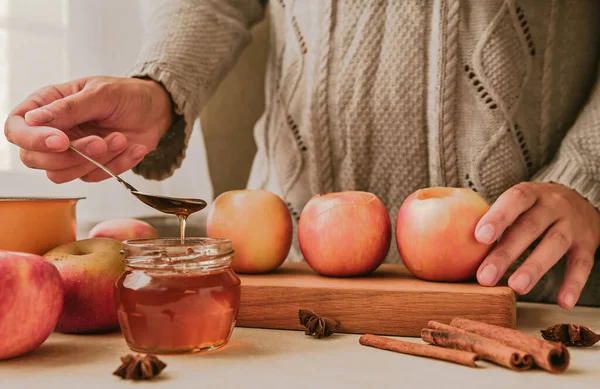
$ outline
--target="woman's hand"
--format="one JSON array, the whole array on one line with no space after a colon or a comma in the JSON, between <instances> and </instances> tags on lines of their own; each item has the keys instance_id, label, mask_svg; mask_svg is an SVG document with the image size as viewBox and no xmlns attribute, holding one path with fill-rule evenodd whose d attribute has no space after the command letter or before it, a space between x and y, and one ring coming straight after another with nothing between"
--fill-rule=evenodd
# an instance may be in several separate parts
<instances>
[{"instance_id":1,"label":"woman's hand","mask_svg":"<svg viewBox=\"0 0 600 389\"><path fill-rule=\"evenodd\" d=\"M600 214L594 206L573 190L559 184L523 182L513 187L502 194L478 223L475 234L477 240L483 243L490 244L500 238L478 270L477 277L480 284L487 286L495 285L515 260L538 238L542 238L532 253L510 277L508 281L509 286L519 294L526 294L532 289L544 274L566 254L567 258L567 270L557 298L559 306L568 310L575 305L594 265L594 255L600 243Z\"/></svg>"},{"instance_id":2,"label":"woman's hand","mask_svg":"<svg viewBox=\"0 0 600 389\"><path fill-rule=\"evenodd\" d=\"M142 160L146 154L156 148L157 144L172 122L172 105L168 94L161 85L153 81L131 78L101 77L90 77L40 89L29 96L11 112L5 124L5 133L7 140L21 148L20 156L23 163L30 168L46 170L48 178L57 184L79 179L90 182L103 180L108 177L106 173L75 153L67 150L70 143L85 154L96 159L118 174L122 173L132 168Z\"/></svg>"}]
</instances>

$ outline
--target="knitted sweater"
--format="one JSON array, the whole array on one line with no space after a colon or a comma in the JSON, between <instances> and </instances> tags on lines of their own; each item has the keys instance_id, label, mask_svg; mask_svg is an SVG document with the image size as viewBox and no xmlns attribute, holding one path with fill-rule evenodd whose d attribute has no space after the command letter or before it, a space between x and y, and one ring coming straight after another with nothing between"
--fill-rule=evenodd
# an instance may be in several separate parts
<instances>
[{"instance_id":1,"label":"knitted sweater","mask_svg":"<svg viewBox=\"0 0 600 389\"><path fill-rule=\"evenodd\" d=\"M165 179L181 165L194 120L251 38L249 29L268 14L271 27L270 50L266 81L266 110L254 128L257 151L248 187L269 189L283 198L297 222L303 206L316 193L360 189L380 196L394 219L405 196L424 186L460 186L474 188L491 203L510 186L523 181L556 182L571 187L600 209L600 91L595 77L600 57L600 3L595 1L481 0L379 0L272 0L267 8L261 0L165 0L155 11L149 23L150 32L130 76L149 77L163 84L171 95L178 118L155 150L133 170L149 179ZM398 261L397 250L391 249L388 262ZM298 258L297 248L289 259Z\"/></svg>"}]
</instances>

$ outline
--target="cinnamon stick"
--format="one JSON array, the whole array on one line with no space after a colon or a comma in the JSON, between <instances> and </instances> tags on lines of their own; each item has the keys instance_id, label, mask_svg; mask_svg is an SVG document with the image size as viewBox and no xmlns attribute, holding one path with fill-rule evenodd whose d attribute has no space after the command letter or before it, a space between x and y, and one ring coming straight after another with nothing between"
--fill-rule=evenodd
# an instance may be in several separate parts
<instances>
[{"instance_id":1,"label":"cinnamon stick","mask_svg":"<svg viewBox=\"0 0 600 389\"><path fill-rule=\"evenodd\" d=\"M570 360L570 356L569 352L565 346L559 343L543 340L538 338L513 329L498 326L463 318L456 318L451 321L450 325L488 338L493 339L520 350L531 355L536 365L543 369L553 373L562 373L566 371L569 365Z\"/></svg>"},{"instance_id":2,"label":"cinnamon stick","mask_svg":"<svg viewBox=\"0 0 600 389\"><path fill-rule=\"evenodd\" d=\"M471 367L477 367L475 362L478 358L475 353L470 352L427 345L410 342L369 334L365 334L360 337L359 341L361 345L368 346L384 350L392 351L405 354L420 356L446 361Z\"/></svg>"},{"instance_id":3,"label":"cinnamon stick","mask_svg":"<svg viewBox=\"0 0 600 389\"><path fill-rule=\"evenodd\" d=\"M531 355L497 341L448 325L433 321L428 322L428 328L424 328L421 332L421 337L425 342L439 346L472 352L477 354L480 358L514 370L521 371L530 369L533 364L533 359Z\"/></svg>"}]
</instances>

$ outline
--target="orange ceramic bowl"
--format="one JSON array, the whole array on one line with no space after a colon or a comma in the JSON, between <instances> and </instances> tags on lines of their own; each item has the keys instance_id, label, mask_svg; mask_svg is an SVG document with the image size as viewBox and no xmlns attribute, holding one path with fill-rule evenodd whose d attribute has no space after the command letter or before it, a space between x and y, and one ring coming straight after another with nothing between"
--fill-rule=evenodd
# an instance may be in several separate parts
<instances>
[{"instance_id":1,"label":"orange ceramic bowl","mask_svg":"<svg viewBox=\"0 0 600 389\"><path fill-rule=\"evenodd\" d=\"M0 197L0 250L21 252L42 255L59 245L76 240L76 203L82 198L12 198Z\"/></svg>"}]
</instances>

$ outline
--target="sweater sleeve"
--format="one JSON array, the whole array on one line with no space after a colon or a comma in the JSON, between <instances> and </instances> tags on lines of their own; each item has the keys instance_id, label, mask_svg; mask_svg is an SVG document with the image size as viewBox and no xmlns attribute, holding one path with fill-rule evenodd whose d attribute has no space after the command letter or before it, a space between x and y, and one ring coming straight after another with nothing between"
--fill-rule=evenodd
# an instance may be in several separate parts
<instances>
[{"instance_id":1,"label":"sweater sleeve","mask_svg":"<svg viewBox=\"0 0 600 389\"><path fill-rule=\"evenodd\" d=\"M592 203L600 211L600 68L598 77L587 102L574 123L563 139L557 152L549 164L544 167L534 175L533 181L542 182L552 182L562 184L571 188Z\"/></svg>"},{"instance_id":2,"label":"sweater sleeve","mask_svg":"<svg viewBox=\"0 0 600 389\"><path fill-rule=\"evenodd\" d=\"M250 43L251 35L250 28L264 17L265 0L163 0L153 11L147 23L147 33L135 65L126 75L130 77L149 78L160 83L170 95L175 115L173 123L158 144L157 149L150 153L132 171L148 179L161 180L169 177L182 165L194 122L198 117L203 107L234 64L242 50Z\"/></svg>"}]
</instances>

